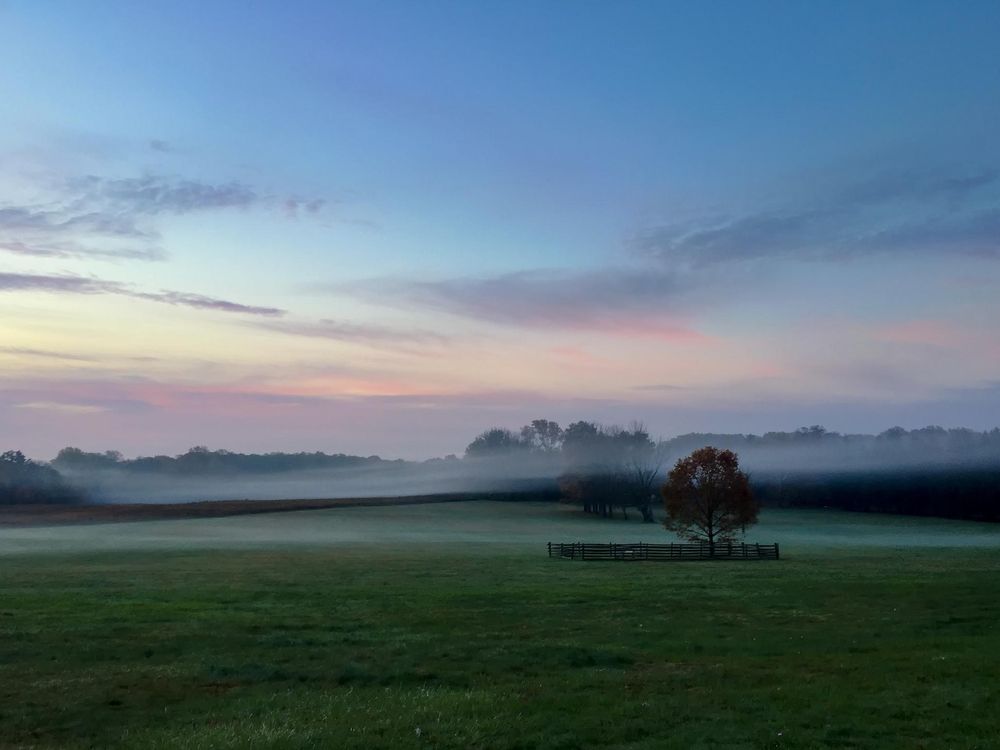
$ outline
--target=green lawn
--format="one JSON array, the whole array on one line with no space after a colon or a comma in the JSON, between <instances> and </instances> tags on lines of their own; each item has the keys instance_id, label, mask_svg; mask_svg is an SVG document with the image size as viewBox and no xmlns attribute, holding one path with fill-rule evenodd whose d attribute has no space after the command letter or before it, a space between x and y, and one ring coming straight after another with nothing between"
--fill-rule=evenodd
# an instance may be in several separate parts
<instances>
[{"instance_id":1,"label":"green lawn","mask_svg":"<svg viewBox=\"0 0 1000 750\"><path fill-rule=\"evenodd\" d=\"M407 509L354 509L188 522L167 522L0 532L0 747L576 748L818 747L989 748L999 747L1000 552L994 527L844 514L770 512L753 539L783 541L783 561L743 563L588 563L546 559L541 539L550 534L593 541L663 538L660 529L587 518L549 507L476 504ZM330 531L331 541L291 534L298 528ZM856 545L835 548L852 527ZM435 526L443 536L439 545L424 536ZM243 528L243 543L219 529Z\"/></svg>"}]
</instances>

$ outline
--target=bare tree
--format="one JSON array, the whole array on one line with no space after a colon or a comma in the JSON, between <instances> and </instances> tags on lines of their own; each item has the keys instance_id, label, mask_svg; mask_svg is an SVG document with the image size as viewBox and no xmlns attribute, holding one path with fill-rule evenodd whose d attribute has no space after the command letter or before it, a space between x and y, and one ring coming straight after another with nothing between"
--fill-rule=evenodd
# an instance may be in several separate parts
<instances>
[{"instance_id":1,"label":"bare tree","mask_svg":"<svg viewBox=\"0 0 1000 750\"><path fill-rule=\"evenodd\" d=\"M628 477L628 484L636 506L639 510L645 523L651 523L655 521L652 506L656 495L655 486L660 475L665 457L665 452L661 443L659 441L643 450L635 452L626 462L625 470Z\"/></svg>"}]
</instances>

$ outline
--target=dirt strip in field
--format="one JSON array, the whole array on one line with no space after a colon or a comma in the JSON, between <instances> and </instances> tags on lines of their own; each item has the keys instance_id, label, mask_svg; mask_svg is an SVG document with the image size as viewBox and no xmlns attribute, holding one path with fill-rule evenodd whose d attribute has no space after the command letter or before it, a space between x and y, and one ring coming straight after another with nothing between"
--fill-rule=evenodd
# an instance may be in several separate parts
<instances>
[{"instance_id":1,"label":"dirt strip in field","mask_svg":"<svg viewBox=\"0 0 1000 750\"><path fill-rule=\"evenodd\" d=\"M125 522L170 519L205 518L291 511L312 510L341 507L403 505L450 502L480 499L506 499L498 496L456 493L399 497L317 499L245 500L207 501L183 503L145 503L50 505L41 504L0 506L0 527L14 527Z\"/></svg>"}]
</instances>

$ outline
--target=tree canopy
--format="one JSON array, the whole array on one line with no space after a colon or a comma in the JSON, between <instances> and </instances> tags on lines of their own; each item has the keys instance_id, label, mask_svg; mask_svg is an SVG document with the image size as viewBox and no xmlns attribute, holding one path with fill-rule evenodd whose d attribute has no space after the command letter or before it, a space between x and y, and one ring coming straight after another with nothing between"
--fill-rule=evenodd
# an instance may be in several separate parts
<instances>
[{"instance_id":1,"label":"tree canopy","mask_svg":"<svg viewBox=\"0 0 1000 750\"><path fill-rule=\"evenodd\" d=\"M740 469L737 455L732 451L706 446L677 461L661 490L667 515L664 523L667 528L692 541L706 541L712 544L732 541L757 520L758 506L753 496L747 475Z\"/></svg>"}]
</instances>

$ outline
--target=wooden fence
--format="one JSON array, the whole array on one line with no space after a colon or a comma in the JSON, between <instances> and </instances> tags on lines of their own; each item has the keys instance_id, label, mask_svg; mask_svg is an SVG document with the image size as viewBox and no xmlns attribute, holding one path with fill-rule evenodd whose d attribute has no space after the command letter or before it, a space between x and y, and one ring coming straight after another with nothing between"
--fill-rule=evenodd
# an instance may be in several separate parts
<instances>
[{"instance_id":1,"label":"wooden fence","mask_svg":"<svg viewBox=\"0 0 1000 750\"><path fill-rule=\"evenodd\" d=\"M556 543L548 542L548 556L583 560L662 561L731 560L780 560L779 544L716 543L712 545L705 543L650 544L642 543L630 544Z\"/></svg>"}]
</instances>

